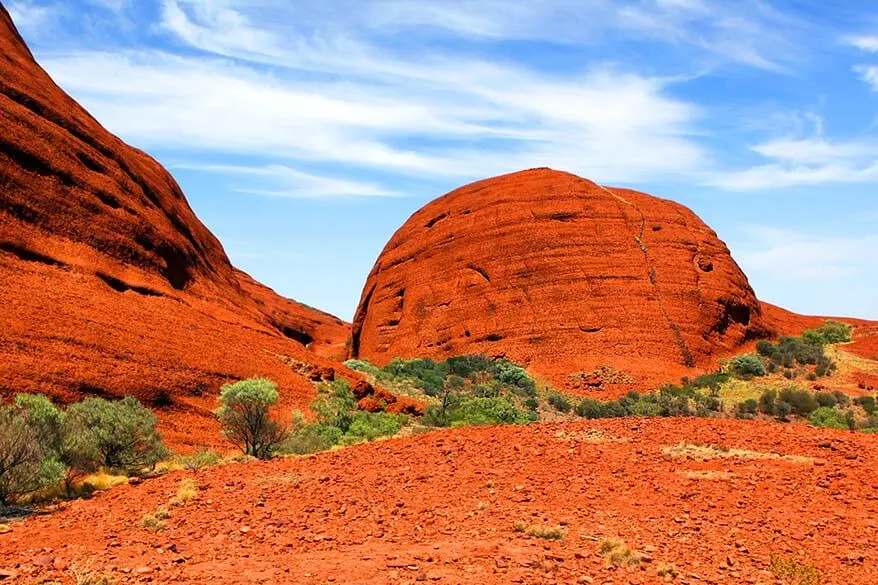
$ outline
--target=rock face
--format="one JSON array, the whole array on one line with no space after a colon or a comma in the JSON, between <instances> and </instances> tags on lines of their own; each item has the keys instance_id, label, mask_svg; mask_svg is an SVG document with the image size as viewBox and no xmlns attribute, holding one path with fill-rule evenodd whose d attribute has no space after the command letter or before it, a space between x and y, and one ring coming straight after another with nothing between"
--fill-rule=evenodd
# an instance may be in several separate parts
<instances>
[{"instance_id":1,"label":"rock face","mask_svg":"<svg viewBox=\"0 0 878 585\"><path fill-rule=\"evenodd\" d=\"M630 190L607 188L570 174L546 169L534 169L474 183L449 193L420 209L396 232L379 257L367 281L353 325L351 354L383 364L394 357L428 356L435 357L475 353L505 356L567 387L603 376L607 382L638 386L676 377L758 336L770 335L754 292L722 241L695 214L681 205Z\"/></svg>"},{"instance_id":2,"label":"rock face","mask_svg":"<svg viewBox=\"0 0 878 585\"><path fill-rule=\"evenodd\" d=\"M306 349L306 345L322 355L342 354L349 327L338 319L283 298L232 267L220 243L195 216L176 182L156 161L112 135L55 84L36 63L4 9L0 8L0 264L0 397L16 392L42 392L68 400L85 394L132 395L188 414L199 408L214 408L213 395L199 404L198 396L226 381L258 374L276 379L288 404L306 405L315 391L309 381L286 365L284 359L332 366Z\"/></svg>"}]
</instances>

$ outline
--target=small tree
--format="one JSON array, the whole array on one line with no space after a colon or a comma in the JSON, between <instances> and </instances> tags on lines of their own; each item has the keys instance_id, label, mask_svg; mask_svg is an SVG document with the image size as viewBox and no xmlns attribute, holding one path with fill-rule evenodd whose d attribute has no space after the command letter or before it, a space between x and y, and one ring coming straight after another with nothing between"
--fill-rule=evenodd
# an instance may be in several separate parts
<instances>
[{"instance_id":1,"label":"small tree","mask_svg":"<svg viewBox=\"0 0 878 585\"><path fill-rule=\"evenodd\" d=\"M0 408L0 505L6 505L14 501L20 496L60 480L61 468L57 463L46 458L46 454L39 441L38 433L28 425L26 420L11 408Z\"/></svg>"},{"instance_id":2,"label":"small tree","mask_svg":"<svg viewBox=\"0 0 878 585\"><path fill-rule=\"evenodd\" d=\"M268 459L288 435L288 431L270 417L270 409L278 400L277 386L271 381L266 379L248 379L232 384L227 384L221 389L220 400L222 404L216 413L222 425L225 436L246 454L262 459Z\"/></svg>"},{"instance_id":3,"label":"small tree","mask_svg":"<svg viewBox=\"0 0 878 585\"><path fill-rule=\"evenodd\" d=\"M168 454L156 427L157 421L153 413L142 405L136 398L128 396L118 401L110 401L100 398L90 398L69 406L67 410L62 451L70 460L71 466L86 470L93 462L112 469L120 469L130 473L154 465Z\"/></svg>"}]
</instances>

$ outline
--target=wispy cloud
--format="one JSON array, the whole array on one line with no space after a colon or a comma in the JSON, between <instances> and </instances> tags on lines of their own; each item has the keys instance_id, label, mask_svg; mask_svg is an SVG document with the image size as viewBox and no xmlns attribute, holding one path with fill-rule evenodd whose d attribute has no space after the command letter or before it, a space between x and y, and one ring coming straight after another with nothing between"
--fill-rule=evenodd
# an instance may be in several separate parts
<instances>
[{"instance_id":1,"label":"wispy cloud","mask_svg":"<svg viewBox=\"0 0 878 585\"><path fill-rule=\"evenodd\" d=\"M170 164L171 170L185 170L238 176L244 179L256 179L256 182L240 183L231 187L236 192L275 197L314 198L336 196L384 196L393 197L401 194L369 182L332 178L302 172L284 165L250 166L202 164L190 164Z\"/></svg>"},{"instance_id":2,"label":"wispy cloud","mask_svg":"<svg viewBox=\"0 0 878 585\"><path fill-rule=\"evenodd\" d=\"M878 35L864 35L860 36L853 36L846 39L849 44L864 51L871 52L878 52Z\"/></svg>"},{"instance_id":3,"label":"wispy cloud","mask_svg":"<svg viewBox=\"0 0 878 585\"><path fill-rule=\"evenodd\" d=\"M878 256L874 252L878 244L878 235L874 234L859 236L838 237L807 234L765 226L751 226L749 230L751 237L751 250L737 253L737 259L748 272L770 274L773 279L781 281L830 281L842 277L866 277L878 269Z\"/></svg>"}]
</instances>

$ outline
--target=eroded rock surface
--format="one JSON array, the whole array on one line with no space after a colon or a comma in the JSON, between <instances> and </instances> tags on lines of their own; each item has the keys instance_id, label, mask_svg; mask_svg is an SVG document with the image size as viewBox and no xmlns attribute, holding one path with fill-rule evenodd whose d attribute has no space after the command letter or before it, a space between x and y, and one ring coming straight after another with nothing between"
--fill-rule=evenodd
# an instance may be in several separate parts
<instances>
[{"instance_id":1,"label":"eroded rock surface","mask_svg":"<svg viewBox=\"0 0 878 585\"><path fill-rule=\"evenodd\" d=\"M366 283L353 326L352 354L382 364L394 357L429 356L440 358L471 353L502 355L566 386L572 374L608 367L641 386L679 376L752 339L772 334L762 319L762 309L747 279L715 232L684 206L631 190L604 187L573 175L548 169L535 169L472 183L435 200L414 214L394 235L378 259Z\"/></svg>"}]
</instances>

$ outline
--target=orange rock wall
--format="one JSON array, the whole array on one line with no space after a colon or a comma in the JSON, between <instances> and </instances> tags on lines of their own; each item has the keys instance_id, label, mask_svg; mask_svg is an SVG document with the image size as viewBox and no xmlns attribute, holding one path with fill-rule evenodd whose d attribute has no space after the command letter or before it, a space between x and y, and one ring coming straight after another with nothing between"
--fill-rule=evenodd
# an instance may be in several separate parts
<instances>
[{"instance_id":1,"label":"orange rock wall","mask_svg":"<svg viewBox=\"0 0 878 585\"><path fill-rule=\"evenodd\" d=\"M606 365L634 376L634 387L674 378L755 337L770 335L754 292L723 241L693 213L681 205L630 190L607 188L573 175L546 169L535 169L473 183L437 199L419 210L396 232L379 257L367 281L353 325L352 354L382 364L394 357L431 356L439 358L470 353L504 356L559 384L566 384L569 374Z\"/></svg>"}]
</instances>

